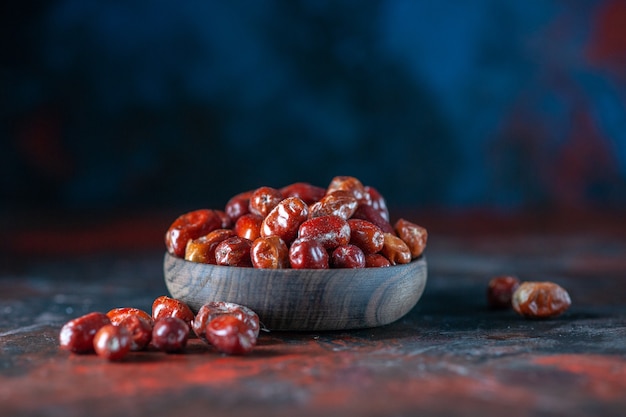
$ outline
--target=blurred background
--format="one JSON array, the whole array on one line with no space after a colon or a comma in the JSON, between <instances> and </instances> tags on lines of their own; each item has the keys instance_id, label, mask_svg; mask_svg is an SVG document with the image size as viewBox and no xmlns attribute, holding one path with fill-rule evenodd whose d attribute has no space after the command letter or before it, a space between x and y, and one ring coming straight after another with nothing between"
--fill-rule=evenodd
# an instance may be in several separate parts
<instances>
[{"instance_id":1,"label":"blurred background","mask_svg":"<svg viewBox=\"0 0 626 417\"><path fill-rule=\"evenodd\" d=\"M622 0L584 1L517 1L321 0L245 1L35 0L1 5L0 199L5 220L16 213L68 212L219 208L235 193L263 185L278 187L300 180L325 187L334 175L352 175L379 189L392 208L455 211L484 209L504 213L607 209L619 211L626 207L626 2Z\"/></svg>"}]
</instances>

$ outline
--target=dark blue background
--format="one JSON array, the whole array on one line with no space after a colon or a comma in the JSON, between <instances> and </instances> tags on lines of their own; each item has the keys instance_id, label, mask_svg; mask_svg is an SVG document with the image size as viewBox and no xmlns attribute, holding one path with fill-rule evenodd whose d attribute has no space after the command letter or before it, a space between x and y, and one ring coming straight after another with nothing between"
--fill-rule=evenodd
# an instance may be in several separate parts
<instances>
[{"instance_id":1,"label":"dark blue background","mask_svg":"<svg viewBox=\"0 0 626 417\"><path fill-rule=\"evenodd\" d=\"M421 1L399 0L361 1L139 1L57 0L3 5L0 16L2 76L0 164L0 198L8 208L39 207L63 209L183 206L222 206L231 194L262 185L281 186L294 181L308 181L324 187L334 175L352 175L380 189L392 206L427 208L492 208L506 210L625 206L626 198L626 1Z\"/></svg>"}]
</instances>

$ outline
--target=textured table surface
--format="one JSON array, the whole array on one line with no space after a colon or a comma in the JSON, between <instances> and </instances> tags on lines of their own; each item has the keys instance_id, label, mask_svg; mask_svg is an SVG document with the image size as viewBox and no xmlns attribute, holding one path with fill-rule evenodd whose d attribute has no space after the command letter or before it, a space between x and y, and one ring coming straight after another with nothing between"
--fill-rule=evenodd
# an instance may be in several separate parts
<instances>
[{"instance_id":1,"label":"textured table surface","mask_svg":"<svg viewBox=\"0 0 626 417\"><path fill-rule=\"evenodd\" d=\"M95 251L65 255L60 251L40 257L11 254L3 257L0 273L0 415L54 415L63 416L146 415L153 416L190 415L355 416L464 415L499 416L626 416L626 242L621 236L561 233L551 234L432 236L428 247L429 277L424 296L407 316L387 326L357 331L305 333L263 332L253 353L244 357L223 356L193 338L182 354L166 354L154 351L134 353L121 363L110 363L93 355L73 355L58 349L58 331L65 321L88 312L130 305L149 310L154 298L166 293L162 271L162 251L156 247L141 251ZM523 319L512 311L488 310L484 294L490 277L503 273L514 274L523 280L553 280L569 290L574 305L559 318L540 321Z\"/></svg>"}]
</instances>

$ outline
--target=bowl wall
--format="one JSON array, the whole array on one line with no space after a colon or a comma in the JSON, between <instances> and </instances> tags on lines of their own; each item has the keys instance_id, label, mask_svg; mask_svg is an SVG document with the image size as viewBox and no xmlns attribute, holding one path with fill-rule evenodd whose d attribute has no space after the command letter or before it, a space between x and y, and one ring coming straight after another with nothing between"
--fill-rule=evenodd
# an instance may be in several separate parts
<instances>
[{"instance_id":1,"label":"bowl wall","mask_svg":"<svg viewBox=\"0 0 626 417\"><path fill-rule=\"evenodd\" d=\"M255 311L266 328L270 330L288 330L309 331L351 329L381 326L393 322L408 313L416 304L423 293L427 278L426 258L422 257L408 264L381 268L310 270L295 270L291 269L271 270L210 265L186 261L166 253L164 260L164 272L166 285L172 297L183 300L196 312L203 304L212 301L226 301L244 305Z\"/></svg>"}]
</instances>

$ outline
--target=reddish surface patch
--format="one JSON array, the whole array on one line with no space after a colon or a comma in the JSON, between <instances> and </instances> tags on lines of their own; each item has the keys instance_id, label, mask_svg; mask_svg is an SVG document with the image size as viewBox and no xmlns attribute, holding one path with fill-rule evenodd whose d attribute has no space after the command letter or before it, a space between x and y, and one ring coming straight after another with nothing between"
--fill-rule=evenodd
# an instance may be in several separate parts
<instances>
[{"instance_id":1,"label":"reddish surface patch","mask_svg":"<svg viewBox=\"0 0 626 417\"><path fill-rule=\"evenodd\" d=\"M623 399L626 392L626 359L616 356L615 357L594 355L566 354L559 355L543 356L534 359L534 363L545 366L549 366L583 377L583 384L586 390L592 395L603 400L612 401Z\"/></svg>"}]
</instances>

